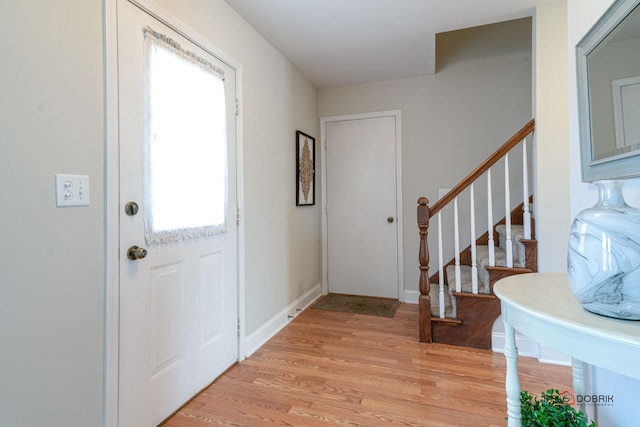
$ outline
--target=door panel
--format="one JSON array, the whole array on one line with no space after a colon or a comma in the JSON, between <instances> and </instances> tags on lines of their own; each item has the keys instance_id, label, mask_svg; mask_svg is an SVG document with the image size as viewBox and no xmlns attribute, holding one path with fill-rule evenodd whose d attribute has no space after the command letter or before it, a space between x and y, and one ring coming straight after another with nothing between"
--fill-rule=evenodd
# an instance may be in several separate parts
<instances>
[{"instance_id":1,"label":"door panel","mask_svg":"<svg viewBox=\"0 0 640 427\"><path fill-rule=\"evenodd\" d=\"M395 116L331 122L326 123L327 205L328 288L332 293L398 298L397 224L396 169L396 130Z\"/></svg>"},{"instance_id":2,"label":"door panel","mask_svg":"<svg viewBox=\"0 0 640 427\"><path fill-rule=\"evenodd\" d=\"M120 338L118 423L120 427L157 425L223 372L237 360L238 343L237 326L237 265L235 105L235 71L217 58L126 0L118 0L118 53L120 168ZM149 28L169 38L187 52L191 53L224 72L224 112L221 123L226 124L226 161L220 163L214 154L209 162L193 155L188 141L195 126L182 122L169 133L177 135L168 142L184 149L168 159L176 164L175 170L185 164L193 169L226 167L226 186L197 191L196 198L225 197L226 225L211 235L206 234L169 243L155 243L144 234L150 210L147 195L149 172L153 167L149 146L157 140L149 137L148 106L145 102L145 66L144 31ZM135 244L148 250L145 258L134 260L128 258L127 249ZM180 202L168 203L174 215L190 215L180 196ZM125 213L125 203L135 201L139 206L138 213L131 216ZM177 177L164 175L164 185L173 185ZM180 190L190 193L189 185ZM226 188L226 195L221 194L220 188Z\"/></svg>"},{"instance_id":3,"label":"door panel","mask_svg":"<svg viewBox=\"0 0 640 427\"><path fill-rule=\"evenodd\" d=\"M181 360L183 346L181 332L184 328L182 311L184 298L183 263L179 262L171 265L152 268L150 272L150 334L149 338L150 342L149 363L152 382L158 376L176 367Z\"/></svg>"}]
</instances>

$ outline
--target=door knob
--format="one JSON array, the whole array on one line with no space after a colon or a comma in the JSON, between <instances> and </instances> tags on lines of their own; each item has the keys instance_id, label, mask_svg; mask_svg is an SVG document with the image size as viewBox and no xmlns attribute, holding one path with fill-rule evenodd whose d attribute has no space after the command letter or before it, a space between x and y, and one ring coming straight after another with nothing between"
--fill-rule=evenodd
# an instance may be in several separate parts
<instances>
[{"instance_id":1,"label":"door knob","mask_svg":"<svg viewBox=\"0 0 640 427\"><path fill-rule=\"evenodd\" d=\"M131 260L136 260L145 258L147 255L147 250L143 248L134 245L129 248L127 253L127 257Z\"/></svg>"},{"instance_id":2,"label":"door knob","mask_svg":"<svg viewBox=\"0 0 640 427\"><path fill-rule=\"evenodd\" d=\"M394 218L390 216L390 217L387 218L387 222L389 223L393 223L394 219Z\"/></svg>"}]
</instances>

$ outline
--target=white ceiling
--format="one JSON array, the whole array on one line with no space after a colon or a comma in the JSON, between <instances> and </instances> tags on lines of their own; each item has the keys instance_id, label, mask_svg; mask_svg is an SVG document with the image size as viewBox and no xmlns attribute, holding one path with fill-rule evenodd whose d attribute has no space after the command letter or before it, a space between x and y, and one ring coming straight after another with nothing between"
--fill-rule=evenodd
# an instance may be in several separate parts
<instances>
[{"instance_id":1,"label":"white ceiling","mask_svg":"<svg viewBox=\"0 0 640 427\"><path fill-rule=\"evenodd\" d=\"M435 34L443 32L531 16L536 5L553 0L224 0L243 17L286 57L317 87L324 88L429 74L435 72Z\"/></svg>"}]
</instances>

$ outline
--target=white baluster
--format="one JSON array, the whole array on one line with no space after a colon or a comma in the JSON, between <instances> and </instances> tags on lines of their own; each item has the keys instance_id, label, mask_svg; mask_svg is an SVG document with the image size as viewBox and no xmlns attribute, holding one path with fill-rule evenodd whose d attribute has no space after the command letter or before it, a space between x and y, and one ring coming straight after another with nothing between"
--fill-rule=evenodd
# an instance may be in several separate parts
<instances>
[{"instance_id":1,"label":"white baluster","mask_svg":"<svg viewBox=\"0 0 640 427\"><path fill-rule=\"evenodd\" d=\"M454 241L455 249L455 272L456 288L456 292L461 292L461 279L460 256L459 228L458 205L457 196L454 200L454 235L455 243Z\"/></svg>"},{"instance_id":2,"label":"white baluster","mask_svg":"<svg viewBox=\"0 0 640 427\"><path fill-rule=\"evenodd\" d=\"M472 291L474 294L478 294L478 280L477 267L476 244L475 219L474 185L473 182L470 187L470 197L471 235L471 265Z\"/></svg>"},{"instance_id":3,"label":"white baluster","mask_svg":"<svg viewBox=\"0 0 640 427\"><path fill-rule=\"evenodd\" d=\"M513 265L513 252L512 247L511 224L510 211L511 213L510 202L510 183L509 162L508 153L505 156L505 208L506 230L506 266L512 269Z\"/></svg>"},{"instance_id":4,"label":"white baluster","mask_svg":"<svg viewBox=\"0 0 640 427\"><path fill-rule=\"evenodd\" d=\"M523 195L524 199L523 208L523 214L524 236L525 239L531 239L531 218L529 206L529 199L528 176L527 145L526 136L523 142Z\"/></svg>"},{"instance_id":5,"label":"white baluster","mask_svg":"<svg viewBox=\"0 0 640 427\"><path fill-rule=\"evenodd\" d=\"M445 318L444 288L444 281L443 258L442 231L442 223L441 211L438 212L438 254L439 276L439 318Z\"/></svg>"},{"instance_id":6,"label":"white baluster","mask_svg":"<svg viewBox=\"0 0 640 427\"><path fill-rule=\"evenodd\" d=\"M495 265L495 250L493 218L492 195L492 188L491 169L488 169L487 174L487 187L488 191L487 195L488 207L488 238L489 260L489 266L494 267Z\"/></svg>"}]
</instances>

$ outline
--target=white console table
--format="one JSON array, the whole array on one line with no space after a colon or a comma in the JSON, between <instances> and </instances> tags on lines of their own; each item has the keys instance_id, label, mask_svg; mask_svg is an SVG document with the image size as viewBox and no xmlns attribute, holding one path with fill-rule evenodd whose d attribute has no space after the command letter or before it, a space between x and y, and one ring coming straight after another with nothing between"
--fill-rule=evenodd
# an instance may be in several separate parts
<instances>
[{"instance_id":1,"label":"white console table","mask_svg":"<svg viewBox=\"0 0 640 427\"><path fill-rule=\"evenodd\" d=\"M501 301L502 316L505 326L506 384L508 427L521 426L520 387L517 370L517 350L515 338L515 329L541 344L572 357L572 367L574 394L585 395L583 362L610 370L640 380L640 321L618 320L587 312L571 293L566 274L562 273L533 273L512 276L499 280L494 287L494 292Z\"/></svg>"}]
</instances>

